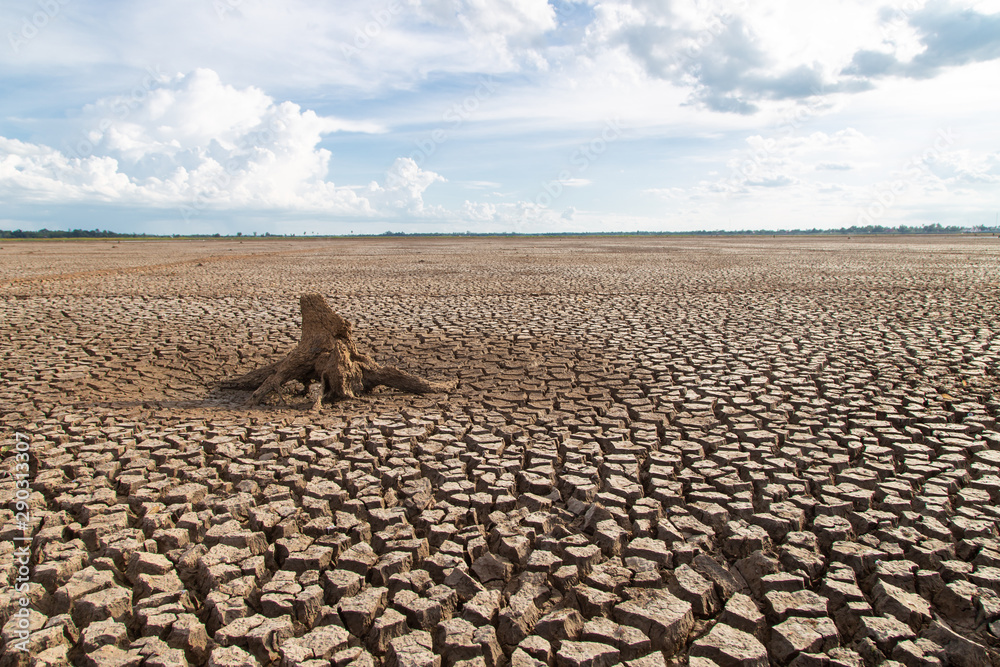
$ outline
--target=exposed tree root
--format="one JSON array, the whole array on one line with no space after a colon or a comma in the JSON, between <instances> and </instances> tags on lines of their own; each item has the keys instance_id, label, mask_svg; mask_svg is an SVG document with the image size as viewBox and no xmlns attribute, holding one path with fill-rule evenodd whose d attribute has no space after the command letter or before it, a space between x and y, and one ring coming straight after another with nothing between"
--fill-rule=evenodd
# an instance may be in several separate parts
<instances>
[{"instance_id":1,"label":"exposed tree root","mask_svg":"<svg viewBox=\"0 0 1000 667\"><path fill-rule=\"evenodd\" d=\"M368 355L359 351L353 339L350 323L334 312L319 294L303 294L300 298L302 321L302 335L299 343L284 359L220 383L223 388L230 389L253 390L247 405L257 405L287 382L297 380L308 388L311 382L320 381L322 386L321 399L332 401L344 398L352 398L382 385L413 393L443 392L453 388L453 383L432 382L393 367L379 365Z\"/></svg>"}]
</instances>

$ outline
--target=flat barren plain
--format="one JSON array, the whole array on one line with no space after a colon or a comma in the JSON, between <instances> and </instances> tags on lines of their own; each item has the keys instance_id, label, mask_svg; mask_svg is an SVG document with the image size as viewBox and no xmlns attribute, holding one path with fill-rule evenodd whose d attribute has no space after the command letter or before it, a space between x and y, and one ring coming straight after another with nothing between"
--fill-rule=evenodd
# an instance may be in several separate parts
<instances>
[{"instance_id":1,"label":"flat barren plain","mask_svg":"<svg viewBox=\"0 0 1000 667\"><path fill-rule=\"evenodd\" d=\"M995 237L680 238L646 237L12 242L0 243L0 436L4 509L0 511L2 665L531 667L925 666L1000 665L1000 376L1000 240ZM250 393L222 389L219 382L281 358L299 340L299 294L318 293L354 326L354 337L377 361L457 386L447 393L411 395L385 389L315 409L301 384L255 408L243 407Z\"/></svg>"}]
</instances>

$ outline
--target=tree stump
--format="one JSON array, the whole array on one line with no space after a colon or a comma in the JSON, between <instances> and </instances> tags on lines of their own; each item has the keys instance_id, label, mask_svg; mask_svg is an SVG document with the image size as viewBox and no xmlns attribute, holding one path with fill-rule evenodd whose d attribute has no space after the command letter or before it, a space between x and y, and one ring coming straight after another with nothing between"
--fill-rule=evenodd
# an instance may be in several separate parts
<instances>
[{"instance_id":1,"label":"tree stump","mask_svg":"<svg viewBox=\"0 0 1000 667\"><path fill-rule=\"evenodd\" d=\"M350 323L334 312L319 294L303 294L300 298L302 321L302 335L299 343L284 359L257 369L239 377L223 381L221 387L227 389L254 390L246 404L255 406L287 382L298 379L307 389L313 381L321 381L322 389L319 400L326 399L331 401L344 398L352 398L382 385L413 393L425 393L446 391L453 387L453 383L432 382L393 367L379 365L370 356L359 351L353 339Z\"/></svg>"}]
</instances>

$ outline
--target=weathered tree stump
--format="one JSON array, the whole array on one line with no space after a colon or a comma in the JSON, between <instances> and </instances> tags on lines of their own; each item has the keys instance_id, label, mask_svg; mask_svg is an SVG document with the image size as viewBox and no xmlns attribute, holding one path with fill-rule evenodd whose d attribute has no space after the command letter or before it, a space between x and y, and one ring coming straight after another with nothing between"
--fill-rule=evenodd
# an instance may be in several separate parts
<instances>
[{"instance_id":1,"label":"weathered tree stump","mask_svg":"<svg viewBox=\"0 0 1000 667\"><path fill-rule=\"evenodd\" d=\"M333 400L355 397L380 385L391 387L410 393L425 393L445 391L453 387L453 383L432 382L393 367L379 365L370 356L359 351L353 339L350 323L334 312L319 294L303 294L300 298L302 321L302 335L299 343L284 359L257 369L239 377L223 381L220 385L226 389L254 390L246 404L255 406L287 382L298 379L307 389L314 380L322 383L321 399Z\"/></svg>"}]
</instances>

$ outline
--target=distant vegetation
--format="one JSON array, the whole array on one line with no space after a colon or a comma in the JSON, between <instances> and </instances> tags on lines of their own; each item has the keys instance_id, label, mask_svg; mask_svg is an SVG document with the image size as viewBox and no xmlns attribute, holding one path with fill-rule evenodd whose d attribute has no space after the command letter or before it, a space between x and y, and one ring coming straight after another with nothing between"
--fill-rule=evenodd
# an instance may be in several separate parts
<instances>
[{"instance_id":1,"label":"distant vegetation","mask_svg":"<svg viewBox=\"0 0 1000 667\"><path fill-rule=\"evenodd\" d=\"M126 234L102 230L53 230L43 229L35 231L18 230L0 230L0 238L9 239L38 239L61 238L144 238L146 234Z\"/></svg>"},{"instance_id":2,"label":"distant vegetation","mask_svg":"<svg viewBox=\"0 0 1000 667\"><path fill-rule=\"evenodd\" d=\"M580 232L525 233L504 232L482 233L469 231L462 233L414 233L386 231L379 235L385 237L432 236L482 236L486 237L503 236L606 236L629 235L684 236L775 236L808 235L857 235L999 233L1000 228L980 225L972 228L945 226L936 223L922 226L910 226L889 227L880 225L856 226L837 229L749 230L727 231L722 230L684 231ZM44 229L31 231L19 230L0 230L0 239L152 239L175 238L250 238L241 232L224 237L220 234L179 234L167 235L124 233L101 230L52 230ZM286 235L266 233L259 236L254 232L253 237L278 238L300 236L295 234ZM310 237L333 236L345 236L336 234L326 235L316 235L302 234ZM371 234L358 236L375 236Z\"/></svg>"}]
</instances>

